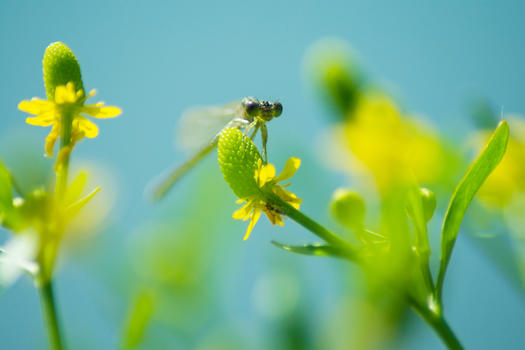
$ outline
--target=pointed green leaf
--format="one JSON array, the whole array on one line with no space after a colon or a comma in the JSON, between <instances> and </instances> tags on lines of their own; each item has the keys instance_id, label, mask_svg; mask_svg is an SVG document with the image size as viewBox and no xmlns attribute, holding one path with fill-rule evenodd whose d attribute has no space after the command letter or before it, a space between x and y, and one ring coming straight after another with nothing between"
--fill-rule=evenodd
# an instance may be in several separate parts
<instances>
[{"instance_id":1,"label":"pointed green leaf","mask_svg":"<svg viewBox=\"0 0 525 350\"><path fill-rule=\"evenodd\" d=\"M150 290L142 290L136 297L130 306L127 319L122 338L122 349L134 349L139 346L145 335L148 325L151 321L155 306L155 296Z\"/></svg>"},{"instance_id":2,"label":"pointed green leaf","mask_svg":"<svg viewBox=\"0 0 525 350\"><path fill-rule=\"evenodd\" d=\"M100 187L98 187L94 189L94 190L84 197L73 203L67 208L67 216L70 218L74 217L94 196L100 189Z\"/></svg>"},{"instance_id":3,"label":"pointed green leaf","mask_svg":"<svg viewBox=\"0 0 525 350\"><path fill-rule=\"evenodd\" d=\"M4 212L5 211L9 210L13 207L12 186L11 174L9 172L5 167L0 159L0 211Z\"/></svg>"},{"instance_id":4,"label":"pointed green leaf","mask_svg":"<svg viewBox=\"0 0 525 350\"><path fill-rule=\"evenodd\" d=\"M295 253L304 255L317 256L330 256L334 257L347 258L341 250L335 247L326 244L320 243L304 244L306 245L294 246L287 245L274 241L270 241L273 245L284 250Z\"/></svg>"},{"instance_id":5,"label":"pointed green leaf","mask_svg":"<svg viewBox=\"0 0 525 350\"><path fill-rule=\"evenodd\" d=\"M460 229L461 224L467 209L476 193L490 174L500 162L505 152L509 136L509 127L507 121L502 121L492 135L484 148L478 157L472 164L463 178L455 190L453 194L446 213L442 228L441 245L441 262L437 285L438 287L438 296L441 296L442 287L445 274L456 239Z\"/></svg>"}]
</instances>

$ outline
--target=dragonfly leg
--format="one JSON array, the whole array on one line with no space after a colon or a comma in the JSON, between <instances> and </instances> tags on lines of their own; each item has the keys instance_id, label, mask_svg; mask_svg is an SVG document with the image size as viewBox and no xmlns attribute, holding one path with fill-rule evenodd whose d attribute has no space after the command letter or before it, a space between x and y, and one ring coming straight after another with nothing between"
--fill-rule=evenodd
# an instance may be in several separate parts
<instances>
[{"instance_id":1,"label":"dragonfly leg","mask_svg":"<svg viewBox=\"0 0 525 350\"><path fill-rule=\"evenodd\" d=\"M261 127L262 148L262 157L265 164L267 164L268 159L267 148L268 133L266 124L262 124Z\"/></svg>"},{"instance_id":2,"label":"dragonfly leg","mask_svg":"<svg viewBox=\"0 0 525 350\"><path fill-rule=\"evenodd\" d=\"M257 125L256 121L252 122L248 125L245 127L244 136L247 136L250 131L251 131L253 127Z\"/></svg>"},{"instance_id":3,"label":"dragonfly leg","mask_svg":"<svg viewBox=\"0 0 525 350\"><path fill-rule=\"evenodd\" d=\"M253 140L257 133L260 127L260 126L258 123L253 130L252 134L251 134L250 138Z\"/></svg>"}]
</instances>

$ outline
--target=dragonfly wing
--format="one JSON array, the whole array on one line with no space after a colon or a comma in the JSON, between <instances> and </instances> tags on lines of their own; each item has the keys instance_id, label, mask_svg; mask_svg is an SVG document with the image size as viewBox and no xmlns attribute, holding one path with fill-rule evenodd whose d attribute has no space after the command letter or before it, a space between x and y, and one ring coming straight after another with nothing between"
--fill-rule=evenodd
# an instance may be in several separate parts
<instances>
[{"instance_id":1,"label":"dragonfly wing","mask_svg":"<svg viewBox=\"0 0 525 350\"><path fill-rule=\"evenodd\" d=\"M236 101L223 106L216 106L194 107L184 111L178 122L176 129L175 141L178 148L184 150L198 150L205 146L228 124L233 120L237 118L241 115L240 102Z\"/></svg>"},{"instance_id":2,"label":"dragonfly wing","mask_svg":"<svg viewBox=\"0 0 525 350\"><path fill-rule=\"evenodd\" d=\"M175 184L177 182L203 158L217 146L218 140L219 139L215 138L211 142L183 163L165 172L152 181L147 187L146 191L146 195L154 201L161 200Z\"/></svg>"}]
</instances>

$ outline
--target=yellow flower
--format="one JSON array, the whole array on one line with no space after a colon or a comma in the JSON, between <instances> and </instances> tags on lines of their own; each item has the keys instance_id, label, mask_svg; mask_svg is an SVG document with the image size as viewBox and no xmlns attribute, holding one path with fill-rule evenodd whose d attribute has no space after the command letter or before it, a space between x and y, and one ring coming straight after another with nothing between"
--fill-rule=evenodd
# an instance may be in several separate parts
<instances>
[{"instance_id":1,"label":"yellow flower","mask_svg":"<svg viewBox=\"0 0 525 350\"><path fill-rule=\"evenodd\" d=\"M277 184L291 178L300 166L300 159L292 157L287 161L283 170L280 175L275 176L275 167L271 164L263 165L261 159L258 160L258 167L255 171L254 177L258 187L263 191L268 190L272 192L298 210L302 201L296 195L284 189L291 183L283 185ZM249 237L254 226L261 216L261 212L264 212L273 225L283 226L282 213L264 200L264 195L259 194L240 199L236 202L240 204L246 202L244 206L233 214L233 219L244 220L252 219L251 220L244 238L244 241Z\"/></svg>"},{"instance_id":2,"label":"yellow flower","mask_svg":"<svg viewBox=\"0 0 525 350\"><path fill-rule=\"evenodd\" d=\"M99 102L95 104L84 105L85 101L96 94L96 90L92 90L86 97L82 89L75 91L74 83L70 82L66 85L61 85L56 87L55 92L54 101L34 98L31 101L25 100L19 103L18 108L23 111L36 116L25 119L27 124L46 127L52 126L51 131L46 139L45 146L46 156L51 157L53 153L53 149L57 139L60 135L64 126L63 119L67 114L72 115L71 144L76 143L84 137L93 138L98 135L98 126L80 114L85 114L97 118L110 118L118 116L122 111L117 107L109 106L104 106L104 102Z\"/></svg>"}]
</instances>

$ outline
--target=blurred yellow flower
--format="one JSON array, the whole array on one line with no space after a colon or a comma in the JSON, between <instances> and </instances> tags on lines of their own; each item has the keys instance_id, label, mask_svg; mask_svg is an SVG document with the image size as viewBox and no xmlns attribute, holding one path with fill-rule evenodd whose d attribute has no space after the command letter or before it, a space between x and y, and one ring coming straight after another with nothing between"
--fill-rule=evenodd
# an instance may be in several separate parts
<instances>
[{"instance_id":1,"label":"blurred yellow flower","mask_svg":"<svg viewBox=\"0 0 525 350\"><path fill-rule=\"evenodd\" d=\"M255 172L254 177L257 184L260 189L268 189L295 208L299 209L301 203L301 199L291 192L283 189L291 184L289 183L282 185L277 184L291 178L300 166L301 160L293 157L288 159L283 170L280 175L275 176L276 172L274 165L270 164L263 165L260 158L258 162L258 167ZM246 202L244 206L233 214L233 219L244 220L251 219L249 226L243 240L248 239L254 226L259 219L263 211L273 225L283 226L282 213L265 201L263 196L257 195L246 198L240 199L236 202L240 204Z\"/></svg>"},{"instance_id":2,"label":"blurred yellow flower","mask_svg":"<svg viewBox=\"0 0 525 350\"><path fill-rule=\"evenodd\" d=\"M46 139L45 146L46 155L50 157L52 156L54 146L62 131L63 125L62 121L65 114L69 112L72 117L71 143L73 144L84 137L93 138L98 135L98 126L80 114L82 113L97 118L110 118L118 116L122 111L117 107L109 106L104 106L104 102L99 102L95 104L84 105L85 101L96 94L96 90L92 90L86 97L82 89L75 91L74 84L70 82L66 85L61 85L56 87L54 101L45 100L37 98L33 98L29 101L25 100L19 103L18 108L23 111L36 116L25 119L27 124L46 127L52 126L51 131Z\"/></svg>"},{"instance_id":3,"label":"blurred yellow flower","mask_svg":"<svg viewBox=\"0 0 525 350\"><path fill-rule=\"evenodd\" d=\"M414 118L410 118L402 115L395 103L387 97L381 94L368 93L364 95L358 100L355 110L349 120L342 125L344 129L345 141L353 155L374 175L379 188L385 188L405 180L412 172L422 184L438 180L446 167L444 150L438 138L429 127Z\"/></svg>"}]
</instances>

